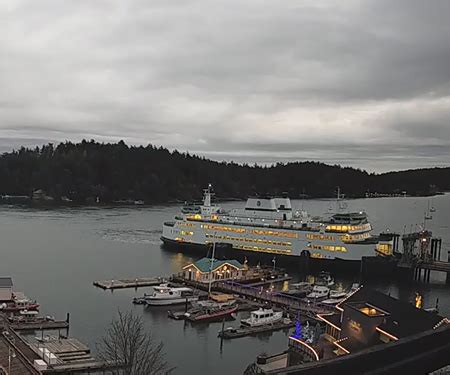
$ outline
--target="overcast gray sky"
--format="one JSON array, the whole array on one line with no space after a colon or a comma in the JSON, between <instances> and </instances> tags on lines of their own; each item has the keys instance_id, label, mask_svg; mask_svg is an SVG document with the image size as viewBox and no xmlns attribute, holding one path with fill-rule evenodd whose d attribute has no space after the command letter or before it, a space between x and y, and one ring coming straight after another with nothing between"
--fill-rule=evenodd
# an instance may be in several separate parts
<instances>
[{"instance_id":1,"label":"overcast gray sky","mask_svg":"<svg viewBox=\"0 0 450 375\"><path fill-rule=\"evenodd\" d=\"M429 166L450 166L450 0L303 1L209 0L27 0L1 0L0 5L0 151L8 151L21 145L33 145L67 140L78 141L84 138L106 141L124 140L131 144L155 144L203 155L216 159L267 163L279 161L314 160L360 167L372 172Z\"/></svg>"}]
</instances>

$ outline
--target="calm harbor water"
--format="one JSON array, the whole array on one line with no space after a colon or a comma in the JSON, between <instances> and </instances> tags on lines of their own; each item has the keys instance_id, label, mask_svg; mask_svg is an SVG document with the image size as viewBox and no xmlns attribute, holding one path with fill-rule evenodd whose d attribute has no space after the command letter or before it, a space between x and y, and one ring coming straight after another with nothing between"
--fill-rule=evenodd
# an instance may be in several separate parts
<instances>
[{"instance_id":1,"label":"calm harbor water","mask_svg":"<svg viewBox=\"0 0 450 375\"><path fill-rule=\"evenodd\" d=\"M258 337L250 337L224 342L222 349L217 334L221 323L195 326L185 322L169 320L167 316L167 308L149 309L132 305L131 300L134 296L141 295L150 289L128 290L118 290L112 293L95 288L92 284L93 280L140 276L153 276L168 275L177 271L192 258L181 253L169 252L160 248L161 223L178 213L179 207L171 206L120 208L67 208L50 210L0 206L0 276L13 276L16 291L24 291L29 297L36 298L41 304L43 314L64 318L68 311L71 315L71 326L70 335L78 338L94 348L118 310L132 310L143 316L146 325L156 339L164 342L168 359L172 365L177 367L176 374L241 374L247 365L261 352L275 353L286 349L287 332L278 332ZM349 209L366 210L375 229L375 233L388 229L402 233L414 229L422 222L430 200L426 198L380 198L347 201ZM443 283L443 275L433 274L431 285L400 286L389 280L379 280L372 286L405 300L411 300L417 290L423 295L425 305L433 305L438 297L441 314L450 315L450 288ZM438 209L426 226L443 239L443 258L450 247L450 194L432 198L432 204ZM313 215L322 215L335 203L324 200L293 201L297 209L303 207ZM235 202L222 205L228 207L235 207L241 204ZM339 280L344 284L349 285L353 280Z\"/></svg>"}]
</instances>

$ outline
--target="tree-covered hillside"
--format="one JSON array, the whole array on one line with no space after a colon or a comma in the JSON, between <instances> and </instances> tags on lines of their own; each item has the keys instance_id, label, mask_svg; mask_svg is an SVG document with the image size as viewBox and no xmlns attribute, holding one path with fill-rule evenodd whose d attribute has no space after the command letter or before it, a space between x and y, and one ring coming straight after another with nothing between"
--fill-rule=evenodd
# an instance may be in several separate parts
<instances>
[{"instance_id":1,"label":"tree-covered hillside","mask_svg":"<svg viewBox=\"0 0 450 375\"><path fill-rule=\"evenodd\" d=\"M40 148L30 149L23 148L0 156L0 195L26 195L31 197L33 192L39 189L58 200L65 196L77 203L93 202L98 197L100 202L106 203L124 199L143 200L147 203L197 199L201 197L202 190L208 183L212 183L219 198L242 198L255 194L268 194L275 195L286 192L293 198L305 195L312 197L330 197L335 195L337 185L349 197L364 197L367 192L389 194L406 191L410 194L428 194L440 190L450 190L450 168L422 169L382 174L370 174L362 170L314 162L301 162L264 166L219 162L150 145L133 147L128 146L122 141L116 144L83 141L77 144L66 142L56 146L49 144Z\"/></svg>"}]
</instances>

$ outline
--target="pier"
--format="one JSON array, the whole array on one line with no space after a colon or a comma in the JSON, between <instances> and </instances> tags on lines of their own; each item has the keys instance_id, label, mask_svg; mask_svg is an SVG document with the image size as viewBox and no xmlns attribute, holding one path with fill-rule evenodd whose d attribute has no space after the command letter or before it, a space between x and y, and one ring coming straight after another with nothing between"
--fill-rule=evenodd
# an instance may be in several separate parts
<instances>
[{"instance_id":1,"label":"pier","mask_svg":"<svg viewBox=\"0 0 450 375\"><path fill-rule=\"evenodd\" d=\"M401 258L397 265L397 268L403 276L418 282L422 281L427 283L430 282L431 271L446 273L446 281L450 284L450 251L448 252L447 261L441 260L442 240L439 238L433 238L431 231L420 231L422 232L410 233L402 236L403 246L403 253Z\"/></svg>"},{"instance_id":2,"label":"pier","mask_svg":"<svg viewBox=\"0 0 450 375\"><path fill-rule=\"evenodd\" d=\"M29 331L42 330L48 330L69 329L69 322L64 320L60 321L51 321L43 320L41 321L15 322L10 324L11 328L16 331L24 331L31 330Z\"/></svg>"},{"instance_id":3,"label":"pier","mask_svg":"<svg viewBox=\"0 0 450 375\"><path fill-rule=\"evenodd\" d=\"M318 303L309 303L300 298L296 297L276 291L265 291L258 287L254 287L251 285L243 285L232 282L223 282L214 287L222 292L237 294L246 300L250 299L267 305L268 304L282 308L287 311L290 311L296 313L300 312L302 314L308 317L315 319L317 314L322 314L331 311L333 308L329 306Z\"/></svg>"},{"instance_id":4,"label":"pier","mask_svg":"<svg viewBox=\"0 0 450 375\"><path fill-rule=\"evenodd\" d=\"M159 285L167 280L163 279L165 278L157 277L152 278L148 277L137 277L139 278L117 279L94 281L93 285L102 289L107 290L121 289L130 288L136 288L154 286Z\"/></svg>"},{"instance_id":5,"label":"pier","mask_svg":"<svg viewBox=\"0 0 450 375\"><path fill-rule=\"evenodd\" d=\"M212 283L211 290L236 295L239 297L240 303L244 302L257 307L263 307L269 305L281 308L287 312L291 312L294 316L299 312L310 318L315 319L317 314L325 313L331 311L332 307L318 303L309 303L300 298L293 296L274 290L264 290L264 286L270 286L278 282L284 282L290 278L283 274L278 278L270 279L253 284L243 284L233 281L216 281ZM208 290L208 284L198 282L191 280L187 280L179 275L173 275L171 280L177 283L189 285L197 289Z\"/></svg>"}]
</instances>

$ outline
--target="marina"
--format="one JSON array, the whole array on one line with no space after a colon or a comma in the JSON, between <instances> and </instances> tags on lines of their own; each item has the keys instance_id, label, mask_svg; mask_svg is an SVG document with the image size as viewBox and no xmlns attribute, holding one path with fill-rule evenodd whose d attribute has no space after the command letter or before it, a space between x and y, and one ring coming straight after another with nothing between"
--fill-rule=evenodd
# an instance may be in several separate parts
<instances>
[{"instance_id":1,"label":"marina","mask_svg":"<svg viewBox=\"0 0 450 375\"><path fill-rule=\"evenodd\" d=\"M15 276L27 293L42 305L40 315L53 314L61 318L69 310L71 314L70 330L72 335L92 349L104 332L112 314L119 308L124 311L131 309L143 317L147 329L164 342L169 361L185 371L176 373L195 374L199 372L224 374L229 373L240 373L262 352L279 353L286 349L288 338L295 326L296 313L309 306L303 299L287 292L296 288L292 285L302 283L306 274L297 267L279 269L281 263L277 257L275 267L270 256L266 262L261 261L261 269L266 265L267 274L262 282L260 275L243 276L242 280L217 280L212 283L212 292L235 295L239 306L236 319L225 324L225 328L232 325L240 331L239 321L248 317L247 311L254 311L260 308L282 309L294 323L290 328L275 330L266 330L260 334L248 332L240 339L224 339L222 350L225 356L232 356L233 362L223 360L218 348L220 339L216 336L221 330L222 322L207 322L203 324L193 324L169 320L167 314L169 309L178 314L184 314L184 305L179 305L179 310L167 308L132 306L130 301L152 291L150 285L136 291L133 275L160 275L168 279L173 274L174 287L185 284L190 288L200 290L207 294L208 283L189 279L189 269L183 270L185 266L192 265L203 256L210 257L211 251L193 258L188 252L159 249L159 225L164 219L176 214L177 209L169 207L160 211L137 211L125 208L103 212L99 211L53 212L55 218L50 222L44 220L38 211L30 214L32 218L3 215L10 221L18 220L22 226L31 220L35 228L49 232L53 242L60 241L60 246L54 246L54 253L63 259L63 264L72 264L78 277L69 277L65 268L56 269L43 260L49 244L42 239L33 237L32 242L39 251L35 253L27 252L28 261L26 271ZM422 295L424 306L433 306L439 298L439 313L445 316L449 313L446 294L445 273L432 269L429 282L421 280L413 281L414 272L407 271L403 280L411 280L413 284L399 284L392 278L378 278L377 283L368 279L363 283L405 300L413 301L416 291ZM388 220L396 213L402 214L416 201L412 198L365 199L366 208L376 231L385 231L387 225L393 233L394 229L403 236L403 223L407 223L412 214L396 219L395 223ZM31 245L25 243L27 237L13 231L4 234L12 246L5 250L13 269L22 269L25 265L18 255ZM125 275L131 286L117 293L105 293L92 286L92 280L124 279L116 275ZM439 225L439 217L445 213L445 205L440 201L447 196L442 196L435 204L438 210L434 214L435 227L429 224L435 238L441 237L446 242L445 220ZM349 290L352 284L360 281L360 273L348 277L337 272L330 272L337 286L343 285L343 290ZM317 316L317 312L331 313L334 306L322 306L322 302L318 301L310 305L310 317ZM69 251L76 252L80 257L93 258L88 267L77 266L71 259ZM71 236L74 230L83 232L82 240L72 247L64 242L64 237ZM326 211L328 202L315 201L308 204L318 207L313 215ZM59 283L50 283L45 276L38 284L31 275L51 275L58 278ZM447 262L447 249L442 245L439 262ZM211 362L220 363L221 368L218 372L216 367L202 360L206 355ZM258 263L248 258L248 266L255 269ZM105 271L103 259L110 259L110 267ZM0 354L8 360L8 345ZM148 227L148 222L155 232L140 232ZM137 228L131 235L128 229L123 233L122 228ZM245 265L245 257L237 256L241 265ZM376 259L377 264L385 264L385 259ZM430 261L424 258L422 262L416 262L419 266ZM189 350L185 350L186 339L190 341ZM120 216L106 216L116 211ZM70 228L65 225L68 220L73 223ZM405 269L414 269L414 262ZM94 242L97 252L91 252ZM222 256L217 245L217 257ZM40 329L34 336L41 337ZM147 238L151 238L152 244L148 245ZM234 203L228 203L223 205L232 207ZM290 279L282 280L286 273ZM350 201L355 207L360 203ZM17 366L17 357L12 361ZM32 267L39 264L39 270ZM301 203L293 202L297 207ZM276 273L269 275L269 270ZM207 265L205 277L209 270Z\"/></svg>"}]
</instances>

